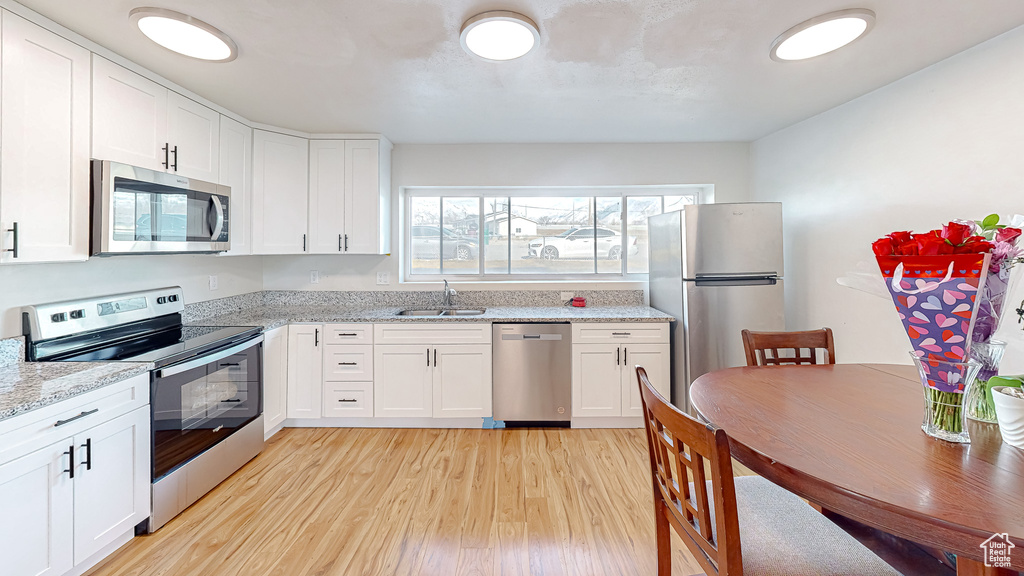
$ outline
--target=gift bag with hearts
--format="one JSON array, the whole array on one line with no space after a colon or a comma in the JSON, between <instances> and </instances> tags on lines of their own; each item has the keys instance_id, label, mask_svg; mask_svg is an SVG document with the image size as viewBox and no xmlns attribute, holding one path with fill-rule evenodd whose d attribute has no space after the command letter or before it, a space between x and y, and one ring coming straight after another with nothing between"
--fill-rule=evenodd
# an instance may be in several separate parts
<instances>
[{"instance_id":1,"label":"gift bag with hearts","mask_svg":"<svg viewBox=\"0 0 1024 576\"><path fill-rule=\"evenodd\" d=\"M983 290L989 271L990 254L951 254L928 256L876 256L880 269L913 348L914 354L923 361L944 362L965 362L969 358L972 335ZM962 392L964 381L953 378L942 378L937 372L934 378L929 378L929 386L944 392Z\"/></svg>"}]
</instances>

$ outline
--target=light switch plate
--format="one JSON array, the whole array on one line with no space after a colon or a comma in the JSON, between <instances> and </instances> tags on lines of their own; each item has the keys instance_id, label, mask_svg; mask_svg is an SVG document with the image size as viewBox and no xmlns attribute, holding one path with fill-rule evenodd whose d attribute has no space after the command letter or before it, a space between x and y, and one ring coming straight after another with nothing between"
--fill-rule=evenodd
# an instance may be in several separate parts
<instances>
[{"instance_id":1,"label":"light switch plate","mask_svg":"<svg viewBox=\"0 0 1024 576\"><path fill-rule=\"evenodd\" d=\"M390 283L389 278L389 272L378 272L376 275L376 285L387 285Z\"/></svg>"},{"instance_id":2,"label":"light switch plate","mask_svg":"<svg viewBox=\"0 0 1024 576\"><path fill-rule=\"evenodd\" d=\"M214 291L218 289L218 276L214 275L210 275L208 278L209 282L209 290Z\"/></svg>"}]
</instances>

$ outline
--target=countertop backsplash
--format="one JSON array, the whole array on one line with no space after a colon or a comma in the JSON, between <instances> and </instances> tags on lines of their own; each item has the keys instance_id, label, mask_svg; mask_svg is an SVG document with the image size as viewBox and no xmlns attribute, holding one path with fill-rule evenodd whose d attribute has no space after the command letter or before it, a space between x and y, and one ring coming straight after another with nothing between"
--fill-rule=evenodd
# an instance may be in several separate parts
<instances>
[{"instance_id":1,"label":"countertop backsplash","mask_svg":"<svg viewBox=\"0 0 1024 576\"><path fill-rule=\"evenodd\" d=\"M436 307L441 305L441 291L294 291L274 290L246 294L208 301L186 304L183 316L185 323L192 323L212 317L250 309L259 306L332 306L361 308L380 307ZM548 307L564 305L557 290L489 290L463 291L459 290L455 299L454 307ZM644 306L644 290L573 290L574 295L586 298L588 306Z\"/></svg>"}]
</instances>

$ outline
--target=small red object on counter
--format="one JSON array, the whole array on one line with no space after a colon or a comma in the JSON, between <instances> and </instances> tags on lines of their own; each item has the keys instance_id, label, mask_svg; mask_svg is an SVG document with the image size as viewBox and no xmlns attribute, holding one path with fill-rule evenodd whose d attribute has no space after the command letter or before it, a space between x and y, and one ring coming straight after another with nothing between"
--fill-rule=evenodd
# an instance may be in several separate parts
<instances>
[{"instance_id":1,"label":"small red object on counter","mask_svg":"<svg viewBox=\"0 0 1024 576\"><path fill-rule=\"evenodd\" d=\"M586 307L586 299L583 297L573 297L571 300L571 305L575 307Z\"/></svg>"}]
</instances>

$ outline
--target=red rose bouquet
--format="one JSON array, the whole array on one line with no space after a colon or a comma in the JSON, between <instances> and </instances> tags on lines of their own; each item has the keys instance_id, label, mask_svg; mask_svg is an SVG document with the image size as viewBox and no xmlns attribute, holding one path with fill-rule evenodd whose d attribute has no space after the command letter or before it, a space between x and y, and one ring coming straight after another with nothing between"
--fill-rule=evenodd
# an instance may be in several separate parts
<instances>
[{"instance_id":1,"label":"red rose bouquet","mask_svg":"<svg viewBox=\"0 0 1024 576\"><path fill-rule=\"evenodd\" d=\"M894 232L874 242L872 247L891 296L910 339L932 413L926 415L924 428L927 433L955 441L968 442L962 419L963 396L980 368L982 384L996 374L1004 344L991 341L1002 313L1012 266L1021 261L1022 250L1017 245L1022 229L999 224L999 216L992 214L979 222L953 220L941 228L924 233Z\"/></svg>"}]
</instances>

